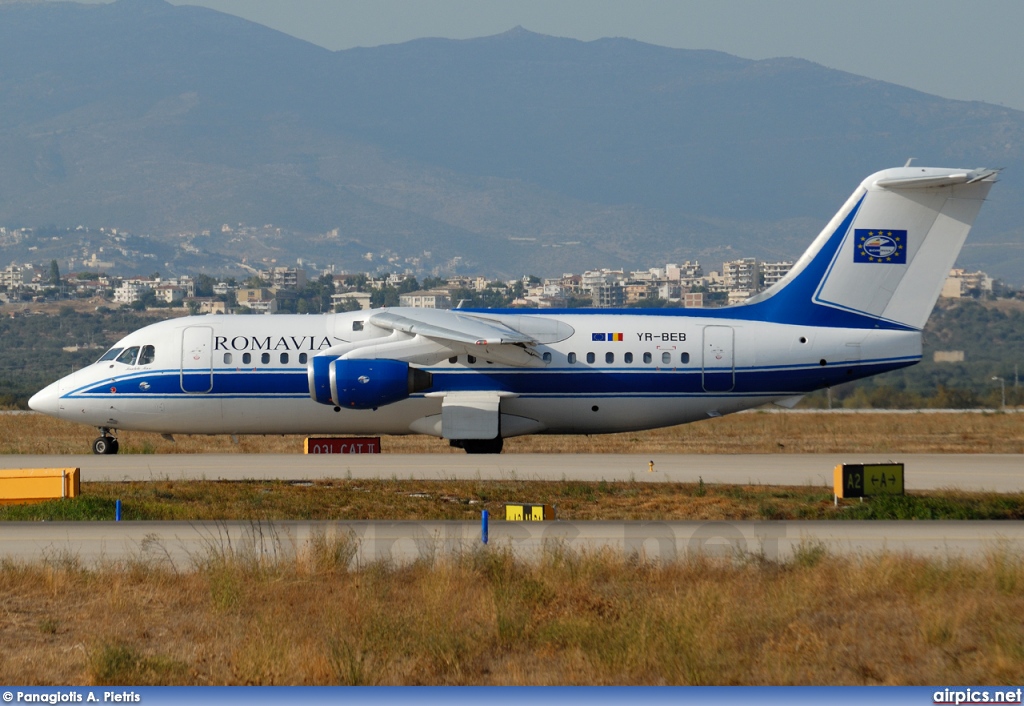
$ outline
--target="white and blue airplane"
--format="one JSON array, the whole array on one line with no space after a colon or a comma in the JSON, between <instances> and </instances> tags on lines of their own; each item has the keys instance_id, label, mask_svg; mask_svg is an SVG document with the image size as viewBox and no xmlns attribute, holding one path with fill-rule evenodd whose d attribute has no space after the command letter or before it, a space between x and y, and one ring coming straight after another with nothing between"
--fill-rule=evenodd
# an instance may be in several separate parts
<instances>
[{"instance_id":1,"label":"white and blue airplane","mask_svg":"<svg viewBox=\"0 0 1024 706\"><path fill-rule=\"evenodd\" d=\"M881 171L865 179L782 280L741 305L717 309L621 310L443 310L395 308L322 315L184 317L149 325L124 337L95 363L49 385L28 401L32 410L100 428L93 453L117 453L116 430L140 430L168 434L430 434L472 453L500 453L504 438L530 434L599 434L677 425L771 403L790 406L811 391L912 365L922 358L922 331L972 224L997 175L997 170L906 167Z\"/></svg>"}]
</instances>

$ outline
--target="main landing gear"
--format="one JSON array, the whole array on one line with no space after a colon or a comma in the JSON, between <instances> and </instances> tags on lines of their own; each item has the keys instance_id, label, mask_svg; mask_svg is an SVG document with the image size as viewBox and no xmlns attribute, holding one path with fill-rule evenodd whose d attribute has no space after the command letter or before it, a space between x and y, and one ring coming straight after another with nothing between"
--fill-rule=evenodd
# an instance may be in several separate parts
<instances>
[{"instance_id":1,"label":"main landing gear","mask_svg":"<svg viewBox=\"0 0 1024 706\"><path fill-rule=\"evenodd\" d=\"M118 441L115 437L111 436L111 429L101 427L99 430L102 435L93 441L92 446L93 453L97 455L106 455L117 454L119 449Z\"/></svg>"},{"instance_id":2,"label":"main landing gear","mask_svg":"<svg viewBox=\"0 0 1024 706\"><path fill-rule=\"evenodd\" d=\"M459 448L463 448L467 454L500 454L503 448L503 437L498 437L494 439L476 439L450 440L450 445Z\"/></svg>"}]
</instances>

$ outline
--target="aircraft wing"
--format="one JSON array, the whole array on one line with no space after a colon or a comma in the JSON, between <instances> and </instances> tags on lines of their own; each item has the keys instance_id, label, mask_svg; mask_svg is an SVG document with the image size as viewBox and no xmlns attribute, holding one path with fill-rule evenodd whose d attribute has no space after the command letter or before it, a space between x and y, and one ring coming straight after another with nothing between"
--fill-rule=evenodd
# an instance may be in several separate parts
<instances>
[{"instance_id":1,"label":"aircraft wing","mask_svg":"<svg viewBox=\"0 0 1024 706\"><path fill-rule=\"evenodd\" d=\"M354 358L385 357L423 364L428 364L461 353L476 356L484 360L513 366L536 367L545 365L533 349L540 341L533 336L523 333L500 321L479 318L449 310L419 309L402 308L398 310L384 310L370 316L366 323L380 329L392 331L392 336L385 341L349 345L345 357Z\"/></svg>"},{"instance_id":2,"label":"aircraft wing","mask_svg":"<svg viewBox=\"0 0 1024 706\"><path fill-rule=\"evenodd\" d=\"M489 346L507 344L535 345L537 341L533 338L498 322L481 320L458 314L449 310L437 310L423 309L422 314L418 311L414 314L406 311L401 314L389 310L375 314L369 318L369 323L381 328L463 344Z\"/></svg>"}]
</instances>

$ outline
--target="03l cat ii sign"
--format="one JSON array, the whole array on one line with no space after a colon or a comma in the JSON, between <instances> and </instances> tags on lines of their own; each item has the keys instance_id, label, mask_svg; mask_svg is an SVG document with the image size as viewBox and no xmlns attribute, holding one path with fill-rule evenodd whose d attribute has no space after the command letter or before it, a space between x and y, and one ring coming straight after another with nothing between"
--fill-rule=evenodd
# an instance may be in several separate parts
<instances>
[{"instance_id":1,"label":"03l cat ii sign","mask_svg":"<svg viewBox=\"0 0 1024 706\"><path fill-rule=\"evenodd\" d=\"M324 438L306 437L304 444L304 454L346 454L381 453L380 437L336 438Z\"/></svg>"}]
</instances>

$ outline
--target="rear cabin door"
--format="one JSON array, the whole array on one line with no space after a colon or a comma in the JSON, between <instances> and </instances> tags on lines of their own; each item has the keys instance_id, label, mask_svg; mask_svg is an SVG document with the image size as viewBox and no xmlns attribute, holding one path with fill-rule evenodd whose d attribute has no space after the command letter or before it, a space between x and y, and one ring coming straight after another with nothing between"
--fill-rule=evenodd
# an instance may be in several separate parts
<instances>
[{"instance_id":1,"label":"rear cabin door","mask_svg":"<svg viewBox=\"0 0 1024 706\"><path fill-rule=\"evenodd\" d=\"M703 334L703 389L708 392L729 392L735 387L734 366L734 328L727 326L705 326Z\"/></svg>"},{"instance_id":2,"label":"rear cabin door","mask_svg":"<svg viewBox=\"0 0 1024 706\"><path fill-rule=\"evenodd\" d=\"M209 393L213 387L212 353L213 333L212 327L204 326L191 326L183 329L182 346L181 373L181 388L184 393Z\"/></svg>"}]
</instances>

